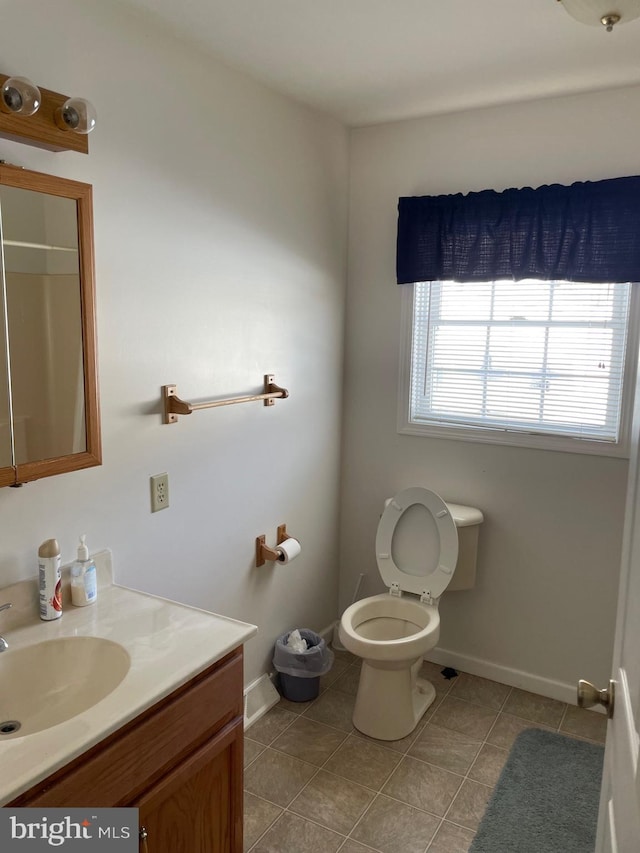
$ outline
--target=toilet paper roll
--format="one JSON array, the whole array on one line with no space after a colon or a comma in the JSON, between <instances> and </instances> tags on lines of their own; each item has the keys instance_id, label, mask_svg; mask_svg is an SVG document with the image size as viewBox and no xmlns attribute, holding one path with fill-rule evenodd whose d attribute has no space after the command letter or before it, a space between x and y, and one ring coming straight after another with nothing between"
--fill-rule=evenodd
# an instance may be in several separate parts
<instances>
[{"instance_id":1,"label":"toilet paper roll","mask_svg":"<svg viewBox=\"0 0 640 853\"><path fill-rule=\"evenodd\" d=\"M301 547L300 543L297 539L290 537L280 544L275 549L278 554L277 561L279 563L285 565L297 558L301 551Z\"/></svg>"}]
</instances>

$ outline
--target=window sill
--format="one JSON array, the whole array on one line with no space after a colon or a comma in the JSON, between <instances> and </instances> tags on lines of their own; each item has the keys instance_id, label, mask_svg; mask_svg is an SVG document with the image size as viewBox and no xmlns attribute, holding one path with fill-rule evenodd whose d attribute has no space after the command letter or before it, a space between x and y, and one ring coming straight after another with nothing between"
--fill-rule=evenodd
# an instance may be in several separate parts
<instances>
[{"instance_id":1,"label":"window sill","mask_svg":"<svg viewBox=\"0 0 640 853\"><path fill-rule=\"evenodd\" d=\"M478 430L449 426L440 427L412 422L407 422L397 425L399 434L466 442L507 446L570 453L575 453L629 459L628 443L619 442L615 444L584 439L577 439L568 437L512 432L505 430Z\"/></svg>"}]
</instances>

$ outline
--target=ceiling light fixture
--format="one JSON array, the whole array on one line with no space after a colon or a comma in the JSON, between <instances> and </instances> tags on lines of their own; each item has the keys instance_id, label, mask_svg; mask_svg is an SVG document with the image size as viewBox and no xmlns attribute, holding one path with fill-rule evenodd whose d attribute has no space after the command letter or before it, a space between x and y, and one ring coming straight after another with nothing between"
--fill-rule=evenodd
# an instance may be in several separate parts
<instances>
[{"instance_id":1,"label":"ceiling light fixture","mask_svg":"<svg viewBox=\"0 0 640 853\"><path fill-rule=\"evenodd\" d=\"M640 17L640 0L558 0L573 18L588 25L603 26L610 33L616 24L625 23Z\"/></svg>"}]
</instances>

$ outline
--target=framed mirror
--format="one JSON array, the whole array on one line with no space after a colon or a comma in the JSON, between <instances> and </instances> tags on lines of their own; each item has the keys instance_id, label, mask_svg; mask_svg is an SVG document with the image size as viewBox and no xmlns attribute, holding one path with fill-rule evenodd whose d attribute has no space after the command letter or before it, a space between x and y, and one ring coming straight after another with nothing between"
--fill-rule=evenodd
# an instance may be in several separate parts
<instances>
[{"instance_id":1,"label":"framed mirror","mask_svg":"<svg viewBox=\"0 0 640 853\"><path fill-rule=\"evenodd\" d=\"M0 164L0 334L0 485L18 485L40 478L101 464L101 453L96 349L92 195L91 185Z\"/></svg>"}]
</instances>

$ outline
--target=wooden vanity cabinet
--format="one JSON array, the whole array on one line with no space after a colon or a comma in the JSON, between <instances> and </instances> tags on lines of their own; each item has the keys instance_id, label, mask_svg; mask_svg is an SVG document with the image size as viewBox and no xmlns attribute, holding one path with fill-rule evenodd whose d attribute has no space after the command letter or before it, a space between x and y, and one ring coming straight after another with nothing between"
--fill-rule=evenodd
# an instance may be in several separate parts
<instances>
[{"instance_id":1,"label":"wooden vanity cabinet","mask_svg":"<svg viewBox=\"0 0 640 853\"><path fill-rule=\"evenodd\" d=\"M243 708L242 649L238 648L66 766L7 805L15 807L104 807L127 806L138 808L141 831L140 853L242 853Z\"/></svg>"},{"instance_id":2,"label":"wooden vanity cabinet","mask_svg":"<svg viewBox=\"0 0 640 853\"><path fill-rule=\"evenodd\" d=\"M195 851L202 853L209 851L235 851L234 805L229 780L233 773L233 766L238 745L242 740L242 726L231 724L145 793L132 805L138 807L141 831L146 839L147 848L141 845L142 851L150 853L175 853L179 851ZM211 812L215 803L215 817ZM241 818L241 809L237 813Z\"/></svg>"}]
</instances>

